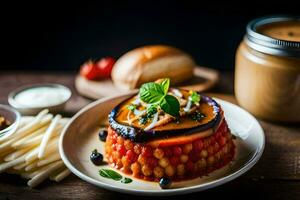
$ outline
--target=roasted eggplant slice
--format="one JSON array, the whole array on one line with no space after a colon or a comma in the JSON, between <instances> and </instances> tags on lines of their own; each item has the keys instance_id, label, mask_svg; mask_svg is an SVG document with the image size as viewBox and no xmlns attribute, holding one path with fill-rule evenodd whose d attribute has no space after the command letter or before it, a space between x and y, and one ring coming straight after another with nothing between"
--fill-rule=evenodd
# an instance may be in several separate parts
<instances>
[{"instance_id":1,"label":"roasted eggplant slice","mask_svg":"<svg viewBox=\"0 0 300 200\"><path fill-rule=\"evenodd\" d=\"M128 109L128 105L132 105L132 102L137 102L139 96L135 95L124 101L114 108L109 115L109 121L110 127L123 137L130 140L134 142L147 142L158 139L168 138L181 136L195 134L211 129L212 134L214 132L221 122L223 117L223 112L217 102L208 96L202 95L199 106L190 113L187 113L183 116L178 119L174 118L168 121L168 123L157 126L147 131L139 120L134 123L130 123L127 119L127 115L128 117L132 111ZM135 112L143 116L143 110L136 109ZM179 91L184 94L189 91L183 90Z\"/></svg>"}]
</instances>

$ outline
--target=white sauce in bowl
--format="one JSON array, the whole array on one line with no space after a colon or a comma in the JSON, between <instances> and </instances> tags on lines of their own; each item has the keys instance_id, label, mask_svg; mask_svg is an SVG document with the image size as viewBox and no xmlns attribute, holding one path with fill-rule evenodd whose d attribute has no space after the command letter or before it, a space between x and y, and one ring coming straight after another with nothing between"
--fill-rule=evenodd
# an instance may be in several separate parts
<instances>
[{"instance_id":1,"label":"white sauce in bowl","mask_svg":"<svg viewBox=\"0 0 300 200\"><path fill-rule=\"evenodd\" d=\"M19 106L36 108L52 106L60 104L66 101L70 96L70 91L67 90L63 88L58 87L54 87L42 86L40 87L35 87L27 89L16 94L14 98L15 101Z\"/></svg>"}]
</instances>

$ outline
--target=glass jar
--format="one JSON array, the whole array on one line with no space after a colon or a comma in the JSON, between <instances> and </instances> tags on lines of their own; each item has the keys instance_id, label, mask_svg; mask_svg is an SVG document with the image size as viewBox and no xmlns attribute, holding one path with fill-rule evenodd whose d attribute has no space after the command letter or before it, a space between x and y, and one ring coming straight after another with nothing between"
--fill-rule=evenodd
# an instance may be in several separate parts
<instances>
[{"instance_id":1,"label":"glass jar","mask_svg":"<svg viewBox=\"0 0 300 200\"><path fill-rule=\"evenodd\" d=\"M236 53L235 74L235 93L238 103L257 117L273 121L292 122L300 122L300 18L281 16L275 16L273 17L260 18L250 22L247 27L247 32L243 40L240 44Z\"/></svg>"}]
</instances>

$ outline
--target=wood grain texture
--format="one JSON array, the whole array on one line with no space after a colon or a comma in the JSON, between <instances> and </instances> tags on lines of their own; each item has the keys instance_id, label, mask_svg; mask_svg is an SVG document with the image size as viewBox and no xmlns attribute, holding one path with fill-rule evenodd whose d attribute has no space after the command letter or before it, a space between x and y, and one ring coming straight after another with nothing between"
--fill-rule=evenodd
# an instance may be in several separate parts
<instances>
[{"instance_id":1,"label":"wood grain texture","mask_svg":"<svg viewBox=\"0 0 300 200\"><path fill-rule=\"evenodd\" d=\"M219 187L208 190L204 192L187 195L166 198L170 199L193 199L206 198L213 199L218 198L245 199L254 199L299 199L300 193L300 127L295 125L276 124L260 120L260 122L266 134L266 145L264 153L260 160L249 172L237 179ZM101 189L87 183L72 175L60 183L56 183L48 181L44 183L36 189L31 189L25 185L27 182L16 176L7 174L0 174L0 200L5 199L87 199L142 199L141 197L116 193ZM65 114L70 115L74 113L91 101L78 95L74 88L73 83L75 74L67 73L42 73L0 72L0 103L7 103L7 95L13 89L24 84L47 82L61 83L71 88L73 92L72 99L68 102ZM237 102L233 96L233 77L232 73L223 73L219 83L212 91L212 95L226 100L235 103ZM153 197L144 197L143 199L153 199ZM155 199L163 199L156 196Z\"/></svg>"}]
</instances>

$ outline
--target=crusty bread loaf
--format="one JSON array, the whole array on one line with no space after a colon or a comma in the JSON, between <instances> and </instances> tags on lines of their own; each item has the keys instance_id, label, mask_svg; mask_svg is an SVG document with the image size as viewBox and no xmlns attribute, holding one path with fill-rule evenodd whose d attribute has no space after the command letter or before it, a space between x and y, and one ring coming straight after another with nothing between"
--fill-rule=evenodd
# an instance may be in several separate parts
<instances>
[{"instance_id":1,"label":"crusty bread loaf","mask_svg":"<svg viewBox=\"0 0 300 200\"><path fill-rule=\"evenodd\" d=\"M177 84L189 79L193 76L193 70L195 63L193 59L186 53L176 48L168 46L162 45L155 45L151 46L147 46L139 48L133 50L128 52L118 59L114 66L112 73L112 79L115 85L120 88L128 90L132 89L137 88L144 83L154 81L160 78L170 78L172 83L176 85Z\"/></svg>"}]
</instances>

